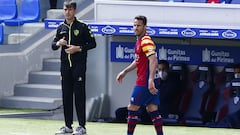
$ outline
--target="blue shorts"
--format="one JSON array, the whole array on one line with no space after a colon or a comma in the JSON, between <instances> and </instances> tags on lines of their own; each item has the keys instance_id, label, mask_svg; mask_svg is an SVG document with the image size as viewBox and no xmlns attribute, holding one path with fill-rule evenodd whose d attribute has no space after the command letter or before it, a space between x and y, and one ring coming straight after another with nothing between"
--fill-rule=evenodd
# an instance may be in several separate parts
<instances>
[{"instance_id":1,"label":"blue shorts","mask_svg":"<svg viewBox=\"0 0 240 135\"><path fill-rule=\"evenodd\" d=\"M143 86L135 86L133 90L133 91L130 101L131 104L139 106L144 106L142 105L146 106L150 104L159 105L160 105L159 94L159 90L157 94L153 95L152 95L147 87Z\"/></svg>"}]
</instances>

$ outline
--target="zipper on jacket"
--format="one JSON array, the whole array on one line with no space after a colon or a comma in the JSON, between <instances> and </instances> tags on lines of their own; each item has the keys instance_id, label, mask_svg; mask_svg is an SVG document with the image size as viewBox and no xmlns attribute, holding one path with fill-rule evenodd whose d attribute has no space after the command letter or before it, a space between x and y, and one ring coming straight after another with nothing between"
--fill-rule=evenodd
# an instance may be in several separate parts
<instances>
[{"instance_id":1,"label":"zipper on jacket","mask_svg":"<svg viewBox=\"0 0 240 135\"><path fill-rule=\"evenodd\" d=\"M69 34L68 32L69 36L68 45L70 45L71 41L71 27L73 23L71 23L69 27ZM71 54L68 54L68 56L69 66L72 67Z\"/></svg>"}]
</instances>

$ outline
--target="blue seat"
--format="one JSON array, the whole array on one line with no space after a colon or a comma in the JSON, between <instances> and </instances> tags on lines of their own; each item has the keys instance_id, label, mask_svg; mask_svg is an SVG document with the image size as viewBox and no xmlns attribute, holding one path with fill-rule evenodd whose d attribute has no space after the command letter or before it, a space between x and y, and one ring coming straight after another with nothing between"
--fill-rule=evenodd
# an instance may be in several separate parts
<instances>
[{"instance_id":1,"label":"blue seat","mask_svg":"<svg viewBox=\"0 0 240 135\"><path fill-rule=\"evenodd\" d=\"M206 3L207 0L184 0L184 2L197 3Z\"/></svg>"},{"instance_id":2,"label":"blue seat","mask_svg":"<svg viewBox=\"0 0 240 135\"><path fill-rule=\"evenodd\" d=\"M25 24L23 23L35 22L39 22L40 16L40 4L39 0L23 0L21 5L20 12L17 18L15 19L9 19L4 21L5 24L9 26L19 26Z\"/></svg>"},{"instance_id":3,"label":"blue seat","mask_svg":"<svg viewBox=\"0 0 240 135\"><path fill-rule=\"evenodd\" d=\"M172 0L175 2L184 2L184 0Z\"/></svg>"},{"instance_id":4,"label":"blue seat","mask_svg":"<svg viewBox=\"0 0 240 135\"><path fill-rule=\"evenodd\" d=\"M207 102L209 94L212 91L213 87L213 76L215 72L214 66L210 64L206 64L202 63L204 64L199 65L196 71L195 70L197 78L197 79L195 83L194 84L190 102L188 108L183 117L183 123L190 126L203 126L204 124L204 118L206 102Z\"/></svg>"},{"instance_id":5,"label":"blue seat","mask_svg":"<svg viewBox=\"0 0 240 135\"><path fill-rule=\"evenodd\" d=\"M236 78L232 80L231 83L230 93L230 97L228 105L228 115L233 113L239 110L240 108L240 78Z\"/></svg>"},{"instance_id":6,"label":"blue seat","mask_svg":"<svg viewBox=\"0 0 240 135\"><path fill-rule=\"evenodd\" d=\"M160 0L160 2L172 2L170 1L175 2L183 2L185 0Z\"/></svg>"},{"instance_id":7,"label":"blue seat","mask_svg":"<svg viewBox=\"0 0 240 135\"><path fill-rule=\"evenodd\" d=\"M218 74L217 73L216 80L216 86L215 86L218 91L218 94L216 95L217 99L216 105L214 109L214 110L216 113L215 120L213 121L217 122L221 121L227 114L228 108L228 104L230 96L230 90L231 82L234 77L234 70L233 65L229 64L224 67L223 71Z\"/></svg>"},{"instance_id":8,"label":"blue seat","mask_svg":"<svg viewBox=\"0 0 240 135\"><path fill-rule=\"evenodd\" d=\"M188 73L189 71L187 65L184 63L173 63L170 68L170 71L168 72L169 86L166 86L172 89L166 89L168 90L168 94L167 98L171 97L169 101L166 103L163 104L167 104L164 106L166 107L161 109L165 110L169 110L167 117L162 117L163 123L166 125L177 125L180 117L181 117L181 109L182 97L186 90L187 90L188 80ZM160 88L160 96L162 92ZM160 100L161 101L160 104L164 103ZM161 105L160 106L161 108Z\"/></svg>"},{"instance_id":9,"label":"blue seat","mask_svg":"<svg viewBox=\"0 0 240 135\"><path fill-rule=\"evenodd\" d=\"M238 0L231 0L231 4L240 4L240 1Z\"/></svg>"},{"instance_id":10,"label":"blue seat","mask_svg":"<svg viewBox=\"0 0 240 135\"><path fill-rule=\"evenodd\" d=\"M0 0L0 23L7 19L11 19L16 18L17 14L17 7L16 0Z\"/></svg>"},{"instance_id":11,"label":"blue seat","mask_svg":"<svg viewBox=\"0 0 240 135\"><path fill-rule=\"evenodd\" d=\"M171 114L175 113L173 110L174 102L176 99L178 92L182 91L181 90L180 88L181 82L181 78L179 73L170 71L169 70L168 75L166 80L160 80L158 84L157 83L157 87L160 91L160 103L159 110L162 116L162 118L168 118L169 114ZM170 97L172 98L169 98Z\"/></svg>"},{"instance_id":12,"label":"blue seat","mask_svg":"<svg viewBox=\"0 0 240 135\"><path fill-rule=\"evenodd\" d=\"M240 111L240 78L235 78L230 81L230 86L228 86L228 90L225 93L225 104L223 107L225 108L221 108L221 110L220 114L222 118L215 122L211 122L206 125L207 127L218 128L240 128L240 119L239 115Z\"/></svg>"},{"instance_id":13,"label":"blue seat","mask_svg":"<svg viewBox=\"0 0 240 135\"><path fill-rule=\"evenodd\" d=\"M0 44L3 44L4 40L4 35L3 26L4 25L0 24Z\"/></svg>"},{"instance_id":14,"label":"blue seat","mask_svg":"<svg viewBox=\"0 0 240 135\"><path fill-rule=\"evenodd\" d=\"M230 4L232 0L221 0L221 3L225 2L223 3L227 4Z\"/></svg>"}]
</instances>

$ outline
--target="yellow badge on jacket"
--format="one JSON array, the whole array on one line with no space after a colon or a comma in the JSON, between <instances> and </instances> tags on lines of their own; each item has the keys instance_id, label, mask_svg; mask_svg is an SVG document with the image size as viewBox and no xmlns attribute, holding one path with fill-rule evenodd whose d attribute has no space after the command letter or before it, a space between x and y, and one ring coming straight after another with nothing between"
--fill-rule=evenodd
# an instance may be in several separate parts
<instances>
[{"instance_id":1,"label":"yellow badge on jacket","mask_svg":"<svg viewBox=\"0 0 240 135\"><path fill-rule=\"evenodd\" d=\"M74 30L74 34L76 37L79 33L79 30Z\"/></svg>"}]
</instances>

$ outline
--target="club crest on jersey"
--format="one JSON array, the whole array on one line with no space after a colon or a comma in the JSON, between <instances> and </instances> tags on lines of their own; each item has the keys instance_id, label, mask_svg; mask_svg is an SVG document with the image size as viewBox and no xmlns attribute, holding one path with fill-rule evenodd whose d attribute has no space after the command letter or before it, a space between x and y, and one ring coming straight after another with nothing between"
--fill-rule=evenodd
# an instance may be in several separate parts
<instances>
[{"instance_id":1,"label":"club crest on jersey","mask_svg":"<svg viewBox=\"0 0 240 135\"><path fill-rule=\"evenodd\" d=\"M76 37L79 33L79 30L74 30L74 34Z\"/></svg>"}]
</instances>

